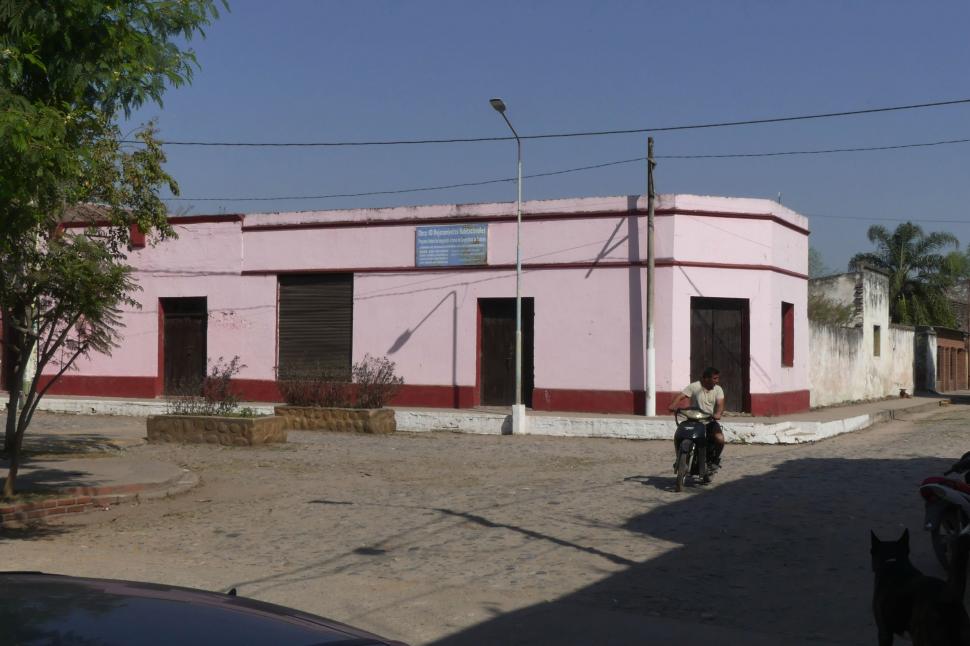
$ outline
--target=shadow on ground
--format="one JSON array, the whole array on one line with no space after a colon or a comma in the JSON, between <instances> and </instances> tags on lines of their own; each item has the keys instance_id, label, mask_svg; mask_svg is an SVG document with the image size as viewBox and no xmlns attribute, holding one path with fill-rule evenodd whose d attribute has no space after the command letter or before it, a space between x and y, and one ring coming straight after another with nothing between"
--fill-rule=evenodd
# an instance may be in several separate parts
<instances>
[{"instance_id":1,"label":"shadow on ground","mask_svg":"<svg viewBox=\"0 0 970 646\"><path fill-rule=\"evenodd\" d=\"M69 457L49 456L40 457L29 454L22 456L20 468L16 481L16 489L18 493L31 492L50 492L66 488L92 486L98 484L90 472L69 467L70 461ZM5 457L0 456L0 471L5 477L0 478L0 487L5 481L7 471L9 467L9 460ZM63 468L59 467L63 463Z\"/></svg>"},{"instance_id":2,"label":"shadow on ground","mask_svg":"<svg viewBox=\"0 0 970 646\"><path fill-rule=\"evenodd\" d=\"M6 541L23 540L31 541L53 537L68 533L71 529L61 526L52 526L41 523L32 523L19 527L0 527L0 544ZM17 563L6 562L0 566L0 571L8 571L17 569Z\"/></svg>"},{"instance_id":3,"label":"shadow on ground","mask_svg":"<svg viewBox=\"0 0 970 646\"><path fill-rule=\"evenodd\" d=\"M434 646L468 646L484 644L572 645L661 643L689 625L692 636L707 635L706 644L729 643L748 633L760 633L761 637L744 640L747 644L804 642L854 644L875 642L875 632L870 611L872 577L868 556L870 528L887 537L896 537L905 525L911 530L915 564L929 574L942 575L932 556L929 539L921 530L923 505L917 489L923 477L940 473L951 462L941 459L797 459L784 462L769 473L687 490L672 503L626 521L625 529L681 545L660 557L635 564L592 585L555 600L505 614L434 642ZM664 490L673 485L660 477L628 477L628 486Z\"/></svg>"},{"instance_id":4,"label":"shadow on ground","mask_svg":"<svg viewBox=\"0 0 970 646\"><path fill-rule=\"evenodd\" d=\"M63 454L106 453L117 453L122 450L115 442L113 438L97 434L37 434L24 437L23 452L28 455Z\"/></svg>"}]
</instances>

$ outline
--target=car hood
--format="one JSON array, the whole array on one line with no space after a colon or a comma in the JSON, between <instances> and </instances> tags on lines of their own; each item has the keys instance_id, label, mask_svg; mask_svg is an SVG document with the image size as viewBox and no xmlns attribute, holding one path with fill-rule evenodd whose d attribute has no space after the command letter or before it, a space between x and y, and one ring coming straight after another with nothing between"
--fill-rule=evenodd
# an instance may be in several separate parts
<instances>
[{"instance_id":1,"label":"car hood","mask_svg":"<svg viewBox=\"0 0 970 646\"><path fill-rule=\"evenodd\" d=\"M29 572L0 572L0 644L36 645L47 644L108 646L125 644L190 646L201 645L257 644L351 646L400 645L346 625L292 609L241 597L167 585L117 580L84 578Z\"/></svg>"}]
</instances>

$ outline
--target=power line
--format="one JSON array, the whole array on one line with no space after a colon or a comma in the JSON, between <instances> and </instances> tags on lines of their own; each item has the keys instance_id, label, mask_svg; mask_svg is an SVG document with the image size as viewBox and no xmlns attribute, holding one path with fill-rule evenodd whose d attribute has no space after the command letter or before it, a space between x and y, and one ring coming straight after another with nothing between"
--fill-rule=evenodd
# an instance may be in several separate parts
<instances>
[{"instance_id":1,"label":"power line","mask_svg":"<svg viewBox=\"0 0 970 646\"><path fill-rule=\"evenodd\" d=\"M273 201L327 199L389 195L441 190L513 182L517 179L513 177L435 186L351 193L316 195L261 197L221 197L187 198L180 197L164 198L169 201L187 201L191 202L216 201ZM969 143L970 138L918 143L883 146L771 152L757 153L739 153L655 156L659 159L681 160L686 159L714 159L747 158L827 154L892 150ZM546 177L584 171L619 165L646 161L645 156L598 164L540 173L525 175L527 179Z\"/></svg>"},{"instance_id":2,"label":"power line","mask_svg":"<svg viewBox=\"0 0 970 646\"><path fill-rule=\"evenodd\" d=\"M547 139L664 132L765 124L870 114L938 107L970 103L970 98L896 106L794 116L717 122L698 124L615 130L588 131L531 135L522 135L520 139ZM510 136L498 136L494 137L439 138L334 142L215 142L193 141L161 141L163 146L240 147L348 147L469 143L504 141L515 139ZM135 140L122 140L123 143L143 143Z\"/></svg>"},{"instance_id":3,"label":"power line","mask_svg":"<svg viewBox=\"0 0 970 646\"><path fill-rule=\"evenodd\" d=\"M695 159L718 158L741 158L808 155L855 152L878 151L937 146L970 142L970 139L954 139L931 142L869 147L862 147L791 151L760 153L705 154L701 155L679 155L657 156L663 159Z\"/></svg>"}]
</instances>

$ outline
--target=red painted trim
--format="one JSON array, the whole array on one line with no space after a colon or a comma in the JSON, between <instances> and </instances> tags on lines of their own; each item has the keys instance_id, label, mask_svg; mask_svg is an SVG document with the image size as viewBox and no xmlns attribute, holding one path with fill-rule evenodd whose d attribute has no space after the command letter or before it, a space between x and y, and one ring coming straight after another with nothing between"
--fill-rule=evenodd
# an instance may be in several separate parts
<instances>
[{"instance_id":1,"label":"red painted trim","mask_svg":"<svg viewBox=\"0 0 970 646\"><path fill-rule=\"evenodd\" d=\"M471 386L446 386L424 385L411 385L405 384L390 404L400 406L422 406L438 408L454 408L457 401L457 408L470 408L476 405L475 388Z\"/></svg>"},{"instance_id":2,"label":"red painted trim","mask_svg":"<svg viewBox=\"0 0 970 646\"><path fill-rule=\"evenodd\" d=\"M164 310L161 298L157 298L157 315L158 321L157 336L158 350L157 348L158 358L158 362L156 372L156 381L155 396L163 395L164 389L164 331L165 327L164 322Z\"/></svg>"},{"instance_id":3,"label":"red painted trim","mask_svg":"<svg viewBox=\"0 0 970 646\"><path fill-rule=\"evenodd\" d=\"M243 214L221 214L219 215L177 216L172 216L168 218L168 223L172 225L182 225L208 223L243 222L244 218ZM80 221L63 223L58 226L68 229L83 229L91 227L99 228L112 226L110 222L105 220L98 220L100 221L88 222Z\"/></svg>"},{"instance_id":4,"label":"red painted trim","mask_svg":"<svg viewBox=\"0 0 970 646\"><path fill-rule=\"evenodd\" d=\"M794 364L794 331L795 327L794 314L794 306L792 303L782 302L782 356L781 365L787 367L792 367Z\"/></svg>"},{"instance_id":5,"label":"red painted trim","mask_svg":"<svg viewBox=\"0 0 970 646\"><path fill-rule=\"evenodd\" d=\"M130 244L133 249L140 249L146 247L146 235L136 223L131 223L129 227Z\"/></svg>"},{"instance_id":6,"label":"red painted trim","mask_svg":"<svg viewBox=\"0 0 970 646\"><path fill-rule=\"evenodd\" d=\"M533 392L533 406L535 410L552 411L630 414L642 414L644 409L644 393L640 391L608 391L535 388ZM155 398L156 377L128 377L64 375L51 387L50 394L104 397ZM391 403L400 406L419 406L435 408L456 408L471 408L479 405L478 386L413 385L405 384ZM810 394L808 390L780 393L751 395L751 413L756 416L776 416L808 411L810 403ZM234 390L244 401L277 402L283 401L274 380L239 379L234 381ZM677 392L657 392L656 411L658 416L663 416ZM42 379L41 388L48 382L49 378Z\"/></svg>"},{"instance_id":7,"label":"red painted trim","mask_svg":"<svg viewBox=\"0 0 970 646\"><path fill-rule=\"evenodd\" d=\"M68 395L101 397L152 398L156 397L156 378L149 376L140 377L136 376L92 376L64 374L51 387L47 394L54 395ZM52 380L52 375L43 375L38 386L43 389Z\"/></svg>"},{"instance_id":8,"label":"red painted trim","mask_svg":"<svg viewBox=\"0 0 970 646\"><path fill-rule=\"evenodd\" d=\"M672 266L725 269L753 270L764 271L770 271L806 280L808 280L808 275L771 265L755 264L742 264L722 263L683 261L678 261L670 259L658 259L655 266Z\"/></svg>"},{"instance_id":9,"label":"red painted trim","mask_svg":"<svg viewBox=\"0 0 970 646\"><path fill-rule=\"evenodd\" d=\"M244 214L212 214L214 215L178 216L169 216L168 221L171 225L179 224L217 223L232 222L244 222L245 217Z\"/></svg>"},{"instance_id":10,"label":"red painted trim","mask_svg":"<svg viewBox=\"0 0 970 646\"><path fill-rule=\"evenodd\" d=\"M755 416L779 416L807 411L810 407L810 390L800 390L780 393L766 394L751 393L751 414Z\"/></svg>"},{"instance_id":11,"label":"red painted trim","mask_svg":"<svg viewBox=\"0 0 970 646\"><path fill-rule=\"evenodd\" d=\"M800 227L772 214L743 213L723 212L700 210L662 209L656 211L655 215L688 215L704 217L710 217L740 219L768 220L785 227L807 236L811 233L807 228Z\"/></svg>"},{"instance_id":12,"label":"red painted trim","mask_svg":"<svg viewBox=\"0 0 970 646\"><path fill-rule=\"evenodd\" d=\"M404 266L392 267L350 267L289 270L242 270L241 275L257 276L332 273L396 273L495 271L514 271L515 264L493 264L488 265L437 266L429 267ZM771 265L755 264L741 264L683 261L668 259L655 260L656 267L671 267L676 266L706 268L769 271L807 280L807 275ZM526 263L522 265L524 271L537 271L579 269L626 269L634 267L646 267L646 261L593 261L564 263Z\"/></svg>"},{"instance_id":13,"label":"red painted trim","mask_svg":"<svg viewBox=\"0 0 970 646\"><path fill-rule=\"evenodd\" d=\"M244 401L257 402L282 402L283 399L274 380L242 379L233 379L232 384L232 391Z\"/></svg>"},{"instance_id":14,"label":"red painted trim","mask_svg":"<svg viewBox=\"0 0 970 646\"><path fill-rule=\"evenodd\" d=\"M268 231L368 227L409 226L425 225L512 222L516 220L516 215L512 213L497 215L466 215L406 218L402 219L338 220L323 222L286 223L282 224L251 224L242 226L242 231ZM693 216L744 219L767 220L798 232L804 235L809 235L809 230L789 222L773 214L744 213L698 210L673 209L656 209L655 216L689 215ZM522 221L553 221L641 216L648 214L645 210L637 209L604 211L574 212L522 213Z\"/></svg>"},{"instance_id":15,"label":"red painted trim","mask_svg":"<svg viewBox=\"0 0 970 646\"><path fill-rule=\"evenodd\" d=\"M477 406L481 405L481 381L482 347L482 318L481 299L479 298L476 303L476 354L475 381L473 395L473 405Z\"/></svg>"},{"instance_id":16,"label":"red painted trim","mask_svg":"<svg viewBox=\"0 0 970 646\"><path fill-rule=\"evenodd\" d=\"M275 327L274 334L274 375L279 376L278 367L279 369L279 362L280 342L279 338L280 334L280 304L281 294L279 281L277 279L276 284L275 312L274 323Z\"/></svg>"},{"instance_id":17,"label":"red painted trim","mask_svg":"<svg viewBox=\"0 0 970 646\"><path fill-rule=\"evenodd\" d=\"M608 391L535 388L533 392L533 409L547 411L612 413L631 414L636 414L643 411L643 394L632 391Z\"/></svg>"}]
</instances>

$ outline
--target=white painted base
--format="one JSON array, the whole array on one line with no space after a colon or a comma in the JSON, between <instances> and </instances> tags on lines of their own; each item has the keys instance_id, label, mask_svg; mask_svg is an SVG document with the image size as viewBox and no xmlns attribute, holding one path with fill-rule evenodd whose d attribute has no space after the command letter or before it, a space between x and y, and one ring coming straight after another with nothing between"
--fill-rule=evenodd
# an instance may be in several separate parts
<instances>
[{"instance_id":1,"label":"white painted base","mask_svg":"<svg viewBox=\"0 0 970 646\"><path fill-rule=\"evenodd\" d=\"M526 409L525 405L512 405L512 434L518 435L521 434L525 434L529 432L528 423L529 425L529 419L526 414Z\"/></svg>"},{"instance_id":2,"label":"white painted base","mask_svg":"<svg viewBox=\"0 0 970 646\"><path fill-rule=\"evenodd\" d=\"M675 426L670 417L653 418L626 416L575 416L534 414L528 415L523 407L513 407L512 414L470 409L394 409L398 431L410 432L454 432L480 434L524 434L572 437L669 440L673 437ZM727 441L734 443L789 444L815 441L866 428L875 423L892 419L892 410L826 421L745 422L743 418L722 419L722 426ZM143 416L165 413L164 400L141 400L44 397L38 409L61 413ZM261 414L273 414L273 404L247 404Z\"/></svg>"}]
</instances>

